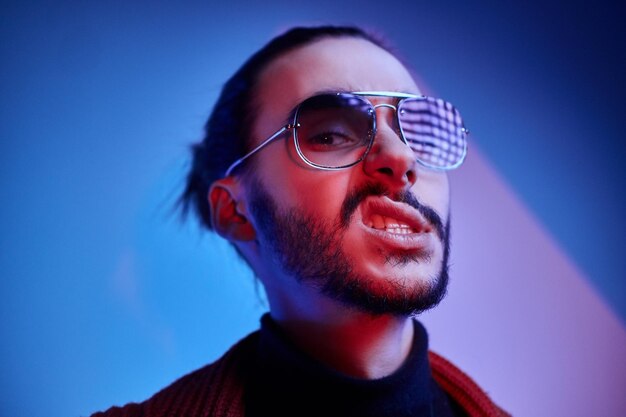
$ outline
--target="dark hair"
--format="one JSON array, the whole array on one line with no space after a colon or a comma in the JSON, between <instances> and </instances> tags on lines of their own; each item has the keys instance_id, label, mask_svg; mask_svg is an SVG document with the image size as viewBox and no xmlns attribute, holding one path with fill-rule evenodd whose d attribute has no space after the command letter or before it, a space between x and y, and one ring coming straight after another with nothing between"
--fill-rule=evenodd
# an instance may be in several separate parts
<instances>
[{"instance_id":1,"label":"dark hair","mask_svg":"<svg viewBox=\"0 0 626 417\"><path fill-rule=\"evenodd\" d=\"M294 49L327 37L352 37L364 39L385 49L381 41L357 27L341 26L321 26L317 27L300 27L294 28L276 37L250 57L225 84L205 126L205 134L202 141L192 146L192 163L187 178L186 186L178 201L185 216L192 208L204 226L211 230L210 208L208 201L208 189L214 181L223 177L230 164L245 154L247 150L251 127L254 122L251 105L257 80L261 72L276 58Z\"/></svg>"}]
</instances>

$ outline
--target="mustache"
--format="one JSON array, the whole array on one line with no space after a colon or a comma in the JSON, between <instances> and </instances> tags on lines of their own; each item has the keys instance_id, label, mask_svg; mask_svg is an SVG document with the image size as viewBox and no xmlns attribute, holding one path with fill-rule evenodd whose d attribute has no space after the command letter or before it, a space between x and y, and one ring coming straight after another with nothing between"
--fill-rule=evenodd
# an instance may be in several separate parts
<instances>
[{"instance_id":1,"label":"mustache","mask_svg":"<svg viewBox=\"0 0 626 417\"><path fill-rule=\"evenodd\" d=\"M419 212L435 230L440 239L445 240L445 229L442 219L433 208L420 202L413 193L407 190L396 193L391 193L387 187L379 183L365 183L364 185L354 188L346 197L342 205L340 215L340 223L342 228L346 228L348 225L352 216L360 204L369 196L386 196L395 201L407 204Z\"/></svg>"}]
</instances>

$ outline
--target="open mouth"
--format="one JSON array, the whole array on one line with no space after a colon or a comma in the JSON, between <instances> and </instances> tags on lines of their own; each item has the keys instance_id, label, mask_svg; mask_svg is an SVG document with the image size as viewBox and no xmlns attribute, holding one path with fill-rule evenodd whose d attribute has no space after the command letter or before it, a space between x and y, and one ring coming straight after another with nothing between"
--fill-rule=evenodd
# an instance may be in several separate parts
<instances>
[{"instance_id":1,"label":"open mouth","mask_svg":"<svg viewBox=\"0 0 626 417\"><path fill-rule=\"evenodd\" d=\"M379 230L383 230L389 233L400 234L409 234L416 233L416 230L408 224L405 223L397 219L390 217L384 216L377 214L373 214L370 218L367 223L365 223L368 227Z\"/></svg>"},{"instance_id":2,"label":"open mouth","mask_svg":"<svg viewBox=\"0 0 626 417\"><path fill-rule=\"evenodd\" d=\"M368 197L364 202L362 209L362 220L364 225L370 228L388 233L401 235L422 234L431 232L431 227L418 211L406 204L393 201L387 197Z\"/></svg>"}]
</instances>

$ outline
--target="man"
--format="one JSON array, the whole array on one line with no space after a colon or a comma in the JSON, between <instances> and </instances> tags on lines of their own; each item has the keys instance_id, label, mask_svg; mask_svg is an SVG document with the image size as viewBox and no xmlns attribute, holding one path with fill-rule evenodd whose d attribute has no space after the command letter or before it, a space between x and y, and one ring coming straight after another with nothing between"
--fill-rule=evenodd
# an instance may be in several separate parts
<instances>
[{"instance_id":1,"label":"man","mask_svg":"<svg viewBox=\"0 0 626 417\"><path fill-rule=\"evenodd\" d=\"M493 416L506 415L468 377L444 359L427 350L427 333L413 316L437 304L446 292L449 239L449 186L446 171L460 166L466 154L466 132L457 109L443 100L424 97L407 69L378 41L359 29L346 27L296 28L278 37L250 58L225 86L206 127L206 138L193 148L193 164L182 200L186 208L193 206L206 226L230 241L254 271L266 290L271 311L262 318L261 330L246 337L215 363L185 376L144 403L109 409L106 416Z\"/></svg>"}]
</instances>

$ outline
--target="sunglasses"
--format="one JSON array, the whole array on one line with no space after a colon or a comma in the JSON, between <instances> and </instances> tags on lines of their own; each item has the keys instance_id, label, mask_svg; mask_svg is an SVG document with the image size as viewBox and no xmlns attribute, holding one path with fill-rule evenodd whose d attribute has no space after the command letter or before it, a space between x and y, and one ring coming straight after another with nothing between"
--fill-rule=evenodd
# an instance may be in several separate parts
<instances>
[{"instance_id":1,"label":"sunglasses","mask_svg":"<svg viewBox=\"0 0 626 417\"><path fill-rule=\"evenodd\" d=\"M467 152L467 130L457 109L450 103L438 98L391 92L333 92L316 95L306 99L298 105L289 117L290 122L268 138L243 157L234 162L226 171L227 177L246 160L287 131L293 131L293 138L296 150L301 159L308 165L321 170L337 170L349 168L361 162L367 155L373 144L376 134L376 108L387 108L395 110L395 128L400 140L412 150L416 161L425 167L436 170L450 170L461 166ZM373 104L367 97L392 98L394 104L384 103Z\"/></svg>"}]
</instances>

